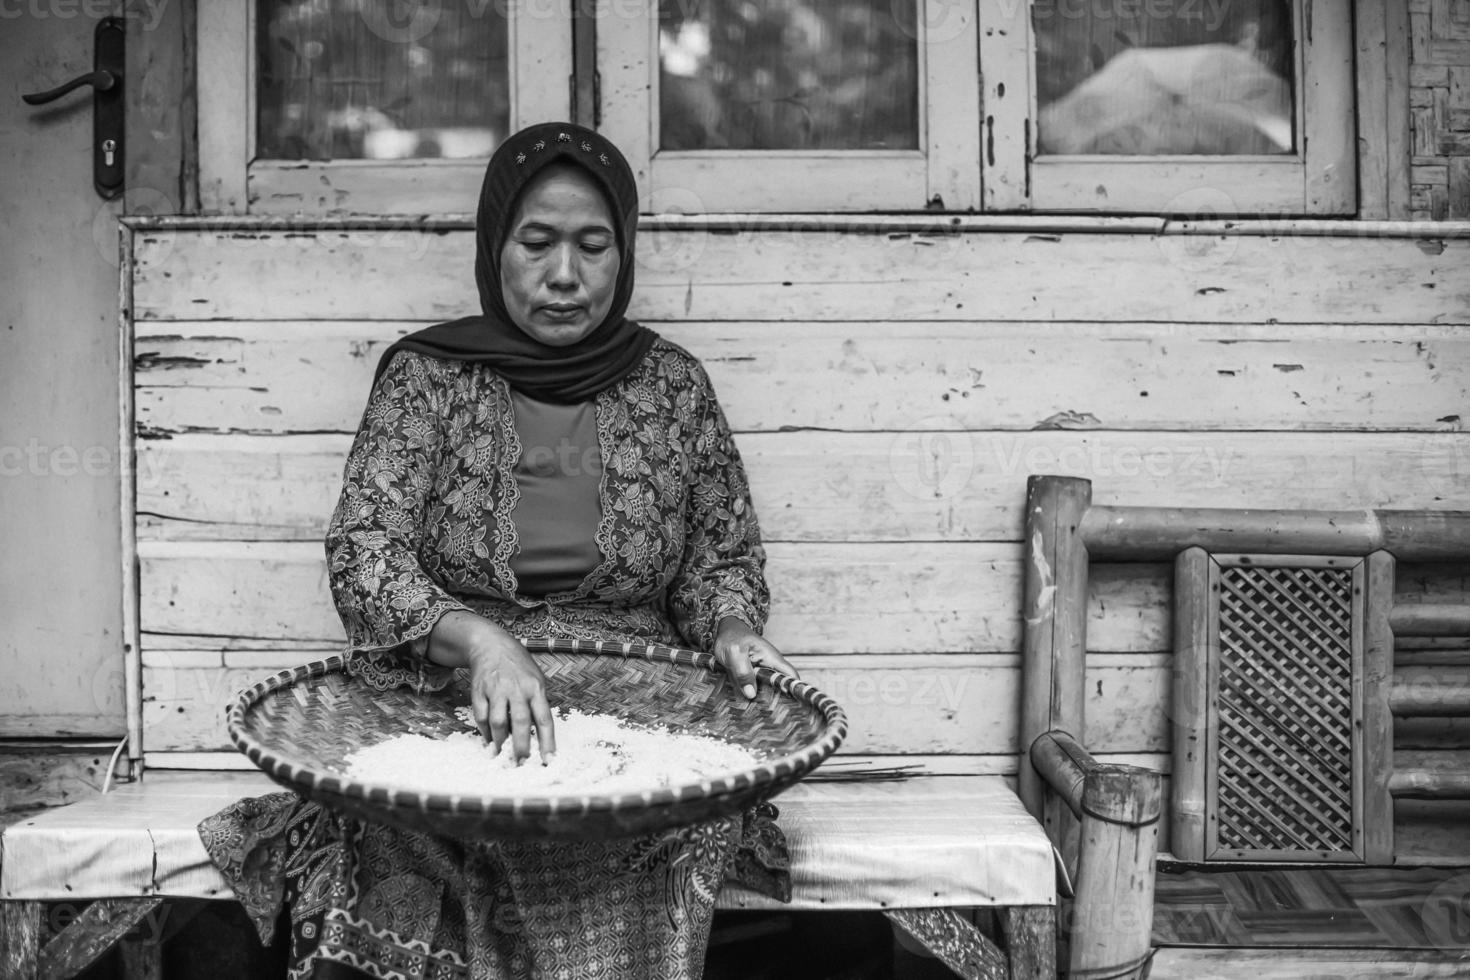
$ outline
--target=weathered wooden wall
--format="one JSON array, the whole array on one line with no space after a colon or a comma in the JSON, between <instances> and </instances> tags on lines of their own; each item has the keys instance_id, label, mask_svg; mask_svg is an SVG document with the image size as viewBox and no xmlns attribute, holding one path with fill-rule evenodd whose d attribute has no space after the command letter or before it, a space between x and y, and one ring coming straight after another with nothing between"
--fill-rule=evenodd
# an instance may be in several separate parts
<instances>
[{"instance_id":1,"label":"weathered wooden wall","mask_svg":"<svg viewBox=\"0 0 1470 980\"><path fill-rule=\"evenodd\" d=\"M935 232L649 227L634 314L705 359L739 439L768 541L775 605L769 633L807 675L846 704L855 726L847 752L913 756L940 771L1015 772L1018 747L1020 546L1025 477L1042 471L1091 477L1097 503L1335 508L1463 506L1470 486L1470 435L1463 431L1470 375L1470 241L1311 235L1181 235L987 232L961 224ZM326 592L321 539L378 354L389 341L423 323L474 309L469 231L294 229L241 226L211 230L151 230L138 234L134 287L138 513L145 738L150 765L225 765L237 757L199 755L224 748L219 705L258 674L333 652L342 635ZM1091 609L1087 745L1098 752L1168 768L1169 568L1152 564L1096 568ZM1427 596L1464 587L1464 571L1405 570L1400 590ZM1442 848L1449 824L1437 812L1404 827L1402 839ZM1460 746L1459 731L1417 731L1414 747Z\"/></svg>"}]
</instances>

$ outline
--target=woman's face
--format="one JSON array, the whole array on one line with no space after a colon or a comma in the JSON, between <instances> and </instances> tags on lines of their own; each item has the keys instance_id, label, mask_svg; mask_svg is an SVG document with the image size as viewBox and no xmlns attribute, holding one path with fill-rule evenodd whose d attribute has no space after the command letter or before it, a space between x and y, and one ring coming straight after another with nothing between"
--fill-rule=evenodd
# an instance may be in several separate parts
<instances>
[{"instance_id":1,"label":"woman's face","mask_svg":"<svg viewBox=\"0 0 1470 980\"><path fill-rule=\"evenodd\" d=\"M549 346L565 347L582 339L604 320L613 302L620 261L612 217L606 201L591 178L573 166L552 166L534 178L523 195L501 252L500 277L504 301L512 321L527 335Z\"/></svg>"}]
</instances>

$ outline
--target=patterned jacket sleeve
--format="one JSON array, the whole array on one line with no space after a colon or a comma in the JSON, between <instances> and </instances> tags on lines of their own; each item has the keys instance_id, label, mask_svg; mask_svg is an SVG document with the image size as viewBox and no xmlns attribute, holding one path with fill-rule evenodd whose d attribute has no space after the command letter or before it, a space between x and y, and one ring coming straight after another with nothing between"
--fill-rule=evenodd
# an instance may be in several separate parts
<instances>
[{"instance_id":1,"label":"patterned jacket sleeve","mask_svg":"<svg viewBox=\"0 0 1470 980\"><path fill-rule=\"evenodd\" d=\"M422 689L442 686L452 673L423 659L424 641L440 617L448 611L465 608L424 572L417 558L429 494L444 438L441 387L434 382L432 361L412 353L398 353L375 386L345 467L343 488L325 540L331 592L347 635L350 668L381 689L407 682Z\"/></svg>"},{"instance_id":2,"label":"patterned jacket sleeve","mask_svg":"<svg viewBox=\"0 0 1470 980\"><path fill-rule=\"evenodd\" d=\"M766 558L744 468L726 420L702 366L694 366L690 379L696 391L692 414L693 428L686 441L689 454L689 489L685 515L685 542L680 568L669 589L669 606L677 629L689 645L706 651L712 648L718 623L726 616L736 617L758 632L764 631L769 605L769 592L763 571Z\"/></svg>"}]
</instances>

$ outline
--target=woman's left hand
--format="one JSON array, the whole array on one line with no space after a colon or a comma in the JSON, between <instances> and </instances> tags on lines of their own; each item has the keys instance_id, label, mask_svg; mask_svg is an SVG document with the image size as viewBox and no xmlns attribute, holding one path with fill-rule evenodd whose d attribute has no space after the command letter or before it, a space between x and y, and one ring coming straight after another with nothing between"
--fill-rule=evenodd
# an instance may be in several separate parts
<instances>
[{"instance_id":1,"label":"woman's left hand","mask_svg":"<svg viewBox=\"0 0 1470 980\"><path fill-rule=\"evenodd\" d=\"M714 655L747 699L753 699L757 693L755 667L766 667L795 678L800 675L785 659L776 647L746 624L738 619L727 617L719 625L714 645Z\"/></svg>"}]
</instances>

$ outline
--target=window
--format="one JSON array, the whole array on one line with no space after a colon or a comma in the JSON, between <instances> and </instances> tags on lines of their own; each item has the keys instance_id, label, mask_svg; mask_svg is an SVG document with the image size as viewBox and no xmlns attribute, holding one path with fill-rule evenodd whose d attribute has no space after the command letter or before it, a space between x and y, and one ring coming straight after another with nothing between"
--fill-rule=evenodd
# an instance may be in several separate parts
<instances>
[{"instance_id":1,"label":"window","mask_svg":"<svg viewBox=\"0 0 1470 980\"><path fill-rule=\"evenodd\" d=\"M852 0L802 3L778 0L600 0L597 23L602 129L621 145L650 194L649 210L703 211L975 209L979 205L978 53L973 12L943 0Z\"/></svg>"},{"instance_id":2,"label":"window","mask_svg":"<svg viewBox=\"0 0 1470 980\"><path fill-rule=\"evenodd\" d=\"M505 134L534 121L573 117L572 98L627 154L645 189L645 212L952 211L1223 215L1352 214L1356 204L1352 6L1345 0L645 0L441 0L411 4L356 0L199 0L201 200L208 211L337 214L465 212L473 206L486 157ZM591 21L571 14L596 7Z\"/></svg>"},{"instance_id":3,"label":"window","mask_svg":"<svg viewBox=\"0 0 1470 980\"><path fill-rule=\"evenodd\" d=\"M1356 197L1353 130L1352 28L1348 4L1331 0L1244 0L1223 4L1192 0L1038 0L1027 11L1022 4L981 4L981 62L985 73L986 207L995 210L1250 214L1271 213L1328 214L1353 212Z\"/></svg>"},{"instance_id":4,"label":"window","mask_svg":"<svg viewBox=\"0 0 1470 980\"><path fill-rule=\"evenodd\" d=\"M1351 213L1355 201L1350 11L1342 0L1245 0L1222 4L1198 0L935 0L858 0L842 3L741 0L602 0L597 24L604 128L625 147L652 189L651 210L949 210L1186 213Z\"/></svg>"},{"instance_id":5,"label":"window","mask_svg":"<svg viewBox=\"0 0 1470 980\"><path fill-rule=\"evenodd\" d=\"M486 162L498 142L523 124L570 115L571 17L548 3L526 8L527 16L506 15L519 5L475 0L447 0L418 4L347 0L199 0L199 106L201 201L206 210L239 213L436 213L472 211Z\"/></svg>"}]
</instances>

